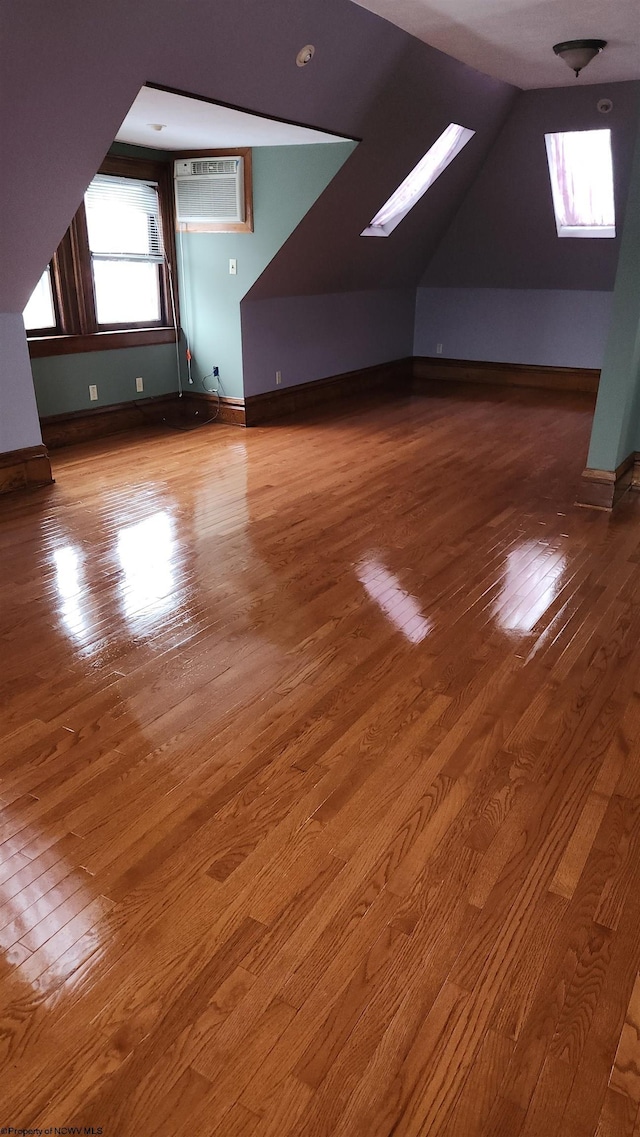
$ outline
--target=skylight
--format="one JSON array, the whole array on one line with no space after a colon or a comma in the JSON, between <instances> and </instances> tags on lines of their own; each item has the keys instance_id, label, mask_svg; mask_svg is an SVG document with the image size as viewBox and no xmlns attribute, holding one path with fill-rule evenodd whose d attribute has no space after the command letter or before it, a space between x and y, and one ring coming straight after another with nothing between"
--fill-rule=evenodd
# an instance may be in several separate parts
<instances>
[{"instance_id":1,"label":"skylight","mask_svg":"<svg viewBox=\"0 0 640 1137\"><path fill-rule=\"evenodd\" d=\"M476 132L453 123L450 124L372 220L367 228L363 231L362 236L388 237Z\"/></svg>"},{"instance_id":2,"label":"skylight","mask_svg":"<svg viewBox=\"0 0 640 1137\"><path fill-rule=\"evenodd\" d=\"M545 137L558 237L612 238L616 236L611 133L609 129L592 130L546 134Z\"/></svg>"}]
</instances>

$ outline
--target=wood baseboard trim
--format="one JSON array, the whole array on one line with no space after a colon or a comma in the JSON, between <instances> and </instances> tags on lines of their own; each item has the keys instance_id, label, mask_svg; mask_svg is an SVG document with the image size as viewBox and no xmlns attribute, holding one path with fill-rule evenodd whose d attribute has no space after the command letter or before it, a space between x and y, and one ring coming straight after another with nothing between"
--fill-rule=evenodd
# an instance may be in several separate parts
<instances>
[{"instance_id":1,"label":"wood baseboard trim","mask_svg":"<svg viewBox=\"0 0 640 1137\"><path fill-rule=\"evenodd\" d=\"M185 405L195 417L216 422L225 425L246 426L245 400L226 396L220 396L218 406L218 398L213 394L201 392L185 391L182 400Z\"/></svg>"},{"instance_id":2,"label":"wood baseboard trim","mask_svg":"<svg viewBox=\"0 0 640 1137\"><path fill-rule=\"evenodd\" d=\"M53 449L82 442L91 441L125 431L147 425L155 419L159 419L169 405L177 401L177 392L129 402L51 416L47 416L41 419L41 428L44 441L48 448Z\"/></svg>"},{"instance_id":3,"label":"wood baseboard trim","mask_svg":"<svg viewBox=\"0 0 640 1137\"><path fill-rule=\"evenodd\" d=\"M168 418L176 425L198 425L198 419L211 418L212 414L209 405L217 404L217 397L197 392L184 392L180 399L177 392L119 404L114 404L94 409L41 418L41 427L44 441L50 450L82 442L92 441L118 433L160 423ZM221 397L219 412L213 421L244 426L244 400Z\"/></svg>"},{"instance_id":4,"label":"wood baseboard trim","mask_svg":"<svg viewBox=\"0 0 640 1137\"><path fill-rule=\"evenodd\" d=\"M578 506L610 511L635 480L637 484L634 488L640 489L640 454L631 452L614 471L587 468L582 472L580 488L576 502Z\"/></svg>"},{"instance_id":5,"label":"wood baseboard trim","mask_svg":"<svg viewBox=\"0 0 640 1137\"><path fill-rule=\"evenodd\" d=\"M597 393L600 371L572 368L558 368L417 357L406 358L290 387L249 396L245 400L246 426L266 424L286 416L346 397L361 396L389 385L395 394L428 394L428 383L434 380L481 383Z\"/></svg>"},{"instance_id":6,"label":"wood baseboard trim","mask_svg":"<svg viewBox=\"0 0 640 1137\"><path fill-rule=\"evenodd\" d=\"M0 453L0 494L4 494L19 490L45 486L54 483L48 453L45 444L9 452Z\"/></svg>"},{"instance_id":7,"label":"wood baseboard trim","mask_svg":"<svg viewBox=\"0 0 640 1137\"><path fill-rule=\"evenodd\" d=\"M307 410L335 400L365 395L381 389L388 385L393 394L410 394L412 375L412 359L406 358L348 372L318 380L250 396L245 399L246 423L247 427L266 424L295 413Z\"/></svg>"},{"instance_id":8,"label":"wood baseboard trim","mask_svg":"<svg viewBox=\"0 0 640 1137\"><path fill-rule=\"evenodd\" d=\"M595 369L554 367L446 359L435 357L413 357L413 393L424 393L425 385L434 380L483 384L492 384L516 387L530 387L563 391L577 391L597 395L600 371Z\"/></svg>"},{"instance_id":9,"label":"wood baseboard trim","mask_svg":"<svg viewBox=\"0 0 640 1137\"><path fill-rule=\"evenodd\" d=\"M392 395L429 394L429 383L435 380L520 386L593 393L597 391L599 371L573 368L550 368L421 357L406 357L401 359L239 399L221 395L217 415L212 419L213 409L218 406L217 396L187 389L180 400L177 392L145 399L43 418L41 424L44 442L51 449L100 438L161 421L169 411L178 418L185 414L185 425L195 425L205 417L223 425L254 426L270 423L293 414L346 398L362 397L388 389ZM592 485L606 484L606 479L597 479L597 471L586 476Z\"/></svg>"}]
</instances>

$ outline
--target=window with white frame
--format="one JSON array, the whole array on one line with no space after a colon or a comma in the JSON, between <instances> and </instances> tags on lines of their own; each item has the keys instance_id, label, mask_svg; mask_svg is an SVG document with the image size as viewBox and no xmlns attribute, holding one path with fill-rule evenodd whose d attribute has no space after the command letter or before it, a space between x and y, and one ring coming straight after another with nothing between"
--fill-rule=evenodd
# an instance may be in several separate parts
<instances>
[{"instance_id":1,"label":"window with white frame","mask_svg":"<svg viewBox=\"0 0 640 1137\"><path fill-rule=\"evenodd\" d=\"M476 131L451 123L379 211L361 235L385 237L389 236L474 135Z\"/></svg>"},{"instance_id":2,"label":"window with white frame","mask_svg":"<svg viewBox=\"0 0 640 1137\"><path fill-rule=\"evenodd\" d=\"M608 128L545 134L545 138L557 232L559 237L598 238L613 238L616 234L611 132Z\"/></svg>"}]
</instances>

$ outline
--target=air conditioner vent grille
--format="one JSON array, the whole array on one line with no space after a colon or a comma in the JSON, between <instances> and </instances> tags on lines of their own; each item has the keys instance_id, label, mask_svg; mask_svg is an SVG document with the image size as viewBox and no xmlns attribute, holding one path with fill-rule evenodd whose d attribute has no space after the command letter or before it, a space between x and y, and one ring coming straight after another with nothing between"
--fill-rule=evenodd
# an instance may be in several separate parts
<instances>
[{"instance_id":1,"label":"air conditioner vent grille","mask_svg":"<svg viewBox=\"0 0 640 1137\"><path fill-rule=\"evenodd\" d=\"M216 174L230 174L235 175L239 164L237 159L201 159L189 161L191 175Z\"/></svg>"},{"instance_id":2,"label":"air conditioner vent grille","mask_svg":"<svg viewBox=\"0 0 640 1137\"><path fill-rule=\"evenodd\" d=\"M237 195L236 178L232 177L219 177L214 180L206 177L197 177L176 180L176 194L178 218L204 222L208 220L220 221L237 219Z\"/></svg>"},{"instance_id":3,"label":"air conditioner vent grille","mask_svg":"<svg viewBox=\"0 0 640 1137\"><path fill-rule=\"evenodd\" d=\"M244 222L243 158L232 157L210 158L179 159L175 164L176 219L178 224L236 224Z\"/></svg>"}]
</instances>

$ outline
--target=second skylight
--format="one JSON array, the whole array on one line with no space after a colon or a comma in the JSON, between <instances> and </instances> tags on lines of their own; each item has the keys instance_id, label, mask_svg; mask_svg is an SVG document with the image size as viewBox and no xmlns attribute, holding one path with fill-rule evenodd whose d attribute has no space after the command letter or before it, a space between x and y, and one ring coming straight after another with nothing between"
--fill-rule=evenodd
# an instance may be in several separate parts
<instances>
[{"instance_id":1,"label":"second skylight","mask_svg":"<svg viewBox=\"0 0 640 1137\"><path fill-rule=\"evenodd\" d=\"M389 236L472 137L476 131L452 123L450 124L372 220L361 236Z\"/></svg>"}]
</instances>

